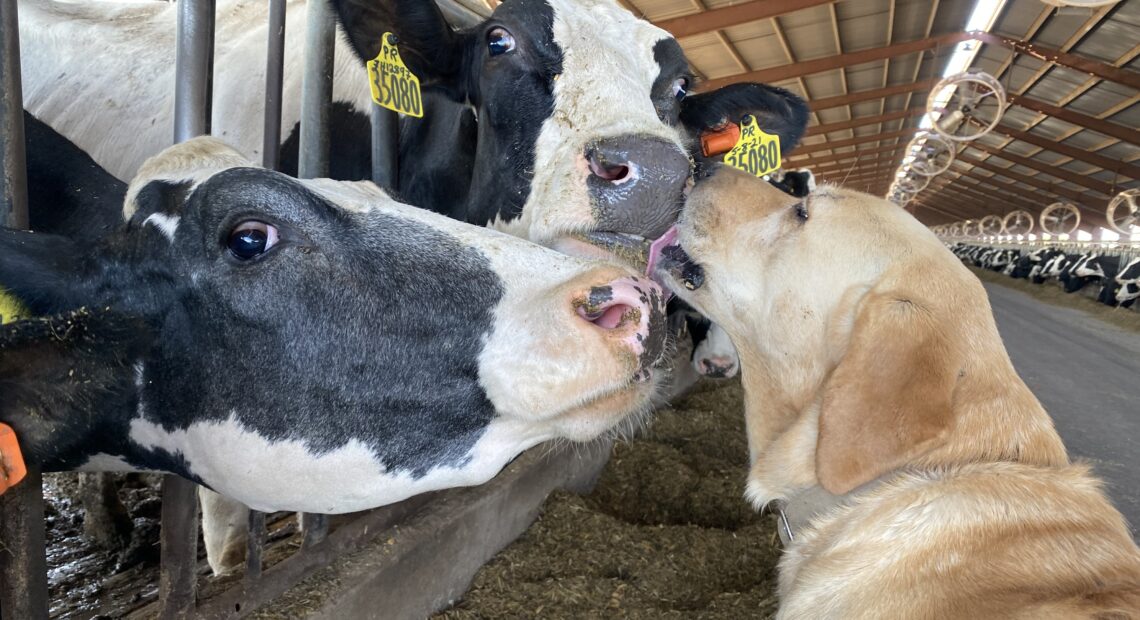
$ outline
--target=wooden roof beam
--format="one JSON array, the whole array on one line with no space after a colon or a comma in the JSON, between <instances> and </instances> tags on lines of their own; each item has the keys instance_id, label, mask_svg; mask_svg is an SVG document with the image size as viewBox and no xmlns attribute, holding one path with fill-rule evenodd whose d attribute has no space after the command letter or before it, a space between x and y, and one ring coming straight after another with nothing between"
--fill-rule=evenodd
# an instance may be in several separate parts
<instances>
[{"instance_id":1,"label":"wooden roof beam","mask_svg":"<svg viewBox=\"0 0 1140 620\"><path fill-rule=\"evenodd\" d=\"M893 162L898 163L897 157L902 154L903 150L899 148L893 151L886 151L872 155L860 155L858 163L850 162L840 162L827 166L820 166L809 168L812 172L816 176L845 171L852 168L856 165L871 161Z\"/></svg>"},{"instance_id":2,"label":"wooden roof beam","mask_svg":"<svg viewBox=\"0 0 1140 620\"><path fill-rule=\"evenodd\" d=\"M750 22L772 18L799 10L821 5L830 4L837 0L751 0L727 6L655 22L657 26L680 38L722 29Z\"/></svg>"},{"instance_id":3,"label":"wooden roof beam","mask_svg":"<svg viewBox=\"0 0 1140 620\"><path fill-rule=\"evenodd\" d=\"M1126 85L1140 91L1140 74L1120 67L1067 52L987 32L970 32L972 38L988 44L1004 47L1017 53L1027 55L1052 64L1064 66L1102 79Z\"/></svg>"}]
</instances>

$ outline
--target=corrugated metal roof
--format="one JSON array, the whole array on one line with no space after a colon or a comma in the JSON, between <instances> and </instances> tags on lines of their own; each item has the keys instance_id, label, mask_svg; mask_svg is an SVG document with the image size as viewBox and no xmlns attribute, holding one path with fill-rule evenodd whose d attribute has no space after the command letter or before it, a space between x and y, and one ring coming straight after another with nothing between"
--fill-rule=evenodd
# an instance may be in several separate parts
<instances>
[{"instance_id":1,"label":"corrugated metal roof","mask_svg":"<svg viewBox=\"0 0 1140 620\"><path fill-rule=\"evenodd\" d=\"M1044 207L1063 198L1056 191L1078 196L1093 211L1102 211L1110 196L1093 189L1140 187L1140 179L1127 176L1140 170L1140 93L1133 86L1109 81L999 45L983 44L971 65L997 77L1014 101L1004 112L999 129L964 149L950 172L918 197L917 217L930 224L1007 213L1011 196ZM744 81L750 72L783 67L802 74L775 82L812 101L909 85L940 77L955 44L890 54L888 58L844 66L845 54L888 47L963 31L976 0L805 0L799 3L786 0L618 0L628 8L656 23L681 17L686 28L699 31L679 39L697 75L705 80ZM847 177L851 186L882 195L896 171L892 166L879 169L883 161L901 162L903 148L916 131L921 114L897 114L904 110L925 110L929 87L813 111L811 126L878 118L866 124L809 136L803 143L813 147L858 138L858 145L816 150L789 158L790 165L824 165L822 179L838 182ZM1057 9L1038 0L1007 0L990 32L1134 72L1133 80L1140 79L1140 0L1126 0L1098 9ZM959 186L980 190L994 199L944 200L961 192ZM832 59L833 68L808 74L795 70L816 59ZM719 21L717 10L726 8L760 18ZM1062 107L1061 119L1033 110L1043 104ZM454 0L469 5L494 5L498 0ZM1085 212L1085 221L1099 226L1101 221ZM863 159L855 154L878 150ZM1023 163L1002 159L1001 152ZM1097 131L1089 124L1108 123Z\"/></svg>"}]
</instances>

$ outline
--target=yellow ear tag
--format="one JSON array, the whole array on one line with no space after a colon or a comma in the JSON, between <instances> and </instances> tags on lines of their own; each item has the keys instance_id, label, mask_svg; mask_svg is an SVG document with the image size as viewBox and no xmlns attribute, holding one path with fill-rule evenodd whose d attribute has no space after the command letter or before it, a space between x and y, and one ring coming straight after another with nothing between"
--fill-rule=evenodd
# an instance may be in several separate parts
<instances>
[{"instance_id":1,"label":"yellow ear tag","mask_svg":"<svg viewBox=\"0 0 1140 620\"><path fill-rule=\"evenodd\" d=\"M14 296L6 292L4 289L0 288L0 324L13 322L22 318L31 316L23 307Z\"/></svg>"},{"instance_id":2,"label":"yellow ear tag","mask_svg":"<svg viewBox=\"0 0 1140 620\"><path fill-rule=\"evenodd\" d=\"M419 80L408 68L401 59L396 44L398 40L391 32L385 32L382 37L382 47L379 55L367 63L367 68L373 101L378 105L398 113L423 118L421 93Z\"/></svg>"},{"instance_id":3,"label":"yellow ear tag","mask_svg":"<svg viewBox=\"0 0 1140 620\"><path fill-rule=\"evenodd\" d=\"M748 114L740 124L740 137L737 143L724 157L724 163L759 177L763 176L781 168L781 152L779 136L765 133L758 125L754 116Z\"/></svg>"}]
</instances>

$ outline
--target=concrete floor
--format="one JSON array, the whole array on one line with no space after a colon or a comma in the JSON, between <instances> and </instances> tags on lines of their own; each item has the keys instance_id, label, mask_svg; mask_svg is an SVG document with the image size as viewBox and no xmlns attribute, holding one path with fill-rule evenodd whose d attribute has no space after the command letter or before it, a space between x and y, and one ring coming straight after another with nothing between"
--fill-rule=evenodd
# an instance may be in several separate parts
<instances>
[{"instance_id":1,"label":"concrete floor","mask_svg":"<svg viewBox=\"0 0 1140 620\"><path fill-rule=\"evenodd\" d=\"M1021 292L995 284L985 283L997 324L1015 367L1051 415L1072 457L1092 462L1097 473L1106 480L1108 493L1131 525L1134 537L1140 532L1140 335L1103 322L1083 311L1050 305Z\"/></svg>"}]
</instances>

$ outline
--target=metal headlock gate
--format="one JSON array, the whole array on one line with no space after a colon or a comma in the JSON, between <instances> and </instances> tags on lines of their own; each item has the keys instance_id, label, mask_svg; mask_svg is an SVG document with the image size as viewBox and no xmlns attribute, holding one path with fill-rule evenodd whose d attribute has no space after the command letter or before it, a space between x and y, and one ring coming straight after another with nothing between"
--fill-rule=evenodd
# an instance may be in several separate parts
<instances>
[{"instance_id":1,"label":"metal headlock gate","mask_svg":"<svg viewBox=\"0 0 1140 620\"><path fill-rule=\"evenodd\" d=\"M271 601L315 571L417 512L432 520L430 552L466 544L471 522L484 522L485 549L440 570L447 585L429 599L420 594L411 610L439 604L492 552L526 527L547 492L556 486L582 489L605 463L605 456L582 457L582 452L543 448L519 457L498 479L479 488L429 494L361 514L330 535L327 515L302 514L304 536L300 551L263 571L262 553L266 540L266 514L250 512L247 566L243 581L202 603L197 595L198 486L177 476L165 475L162 486L160 582L157 615L163 618L238 618ZM21 620L48 617L49 604L46 571L44 506L41 471L31 466L25 480L0 497L0 618ZM26 229L28 224L17 0L0 0L0 221L10 228ZM175 112L173 138L175 144L210 132L213 64L215 0L177 0ZM328 1L308 2L298 175L303 178L327 176L329 148L328 118L332 95L335 19ZM286 0L269 0L263 166L276 167L280 144ZM372 105L372 179L382 187L395 189L397 177L397 114ZM459 0L437 0L446 17L456 26L469 26L483 17ZM403 577L389 568L377 568L378 578L399 587ZM422 579L423 565L409 569L410 579ZM448 521L448 511L463 513Z\"/></svg>"}]
</instances>

